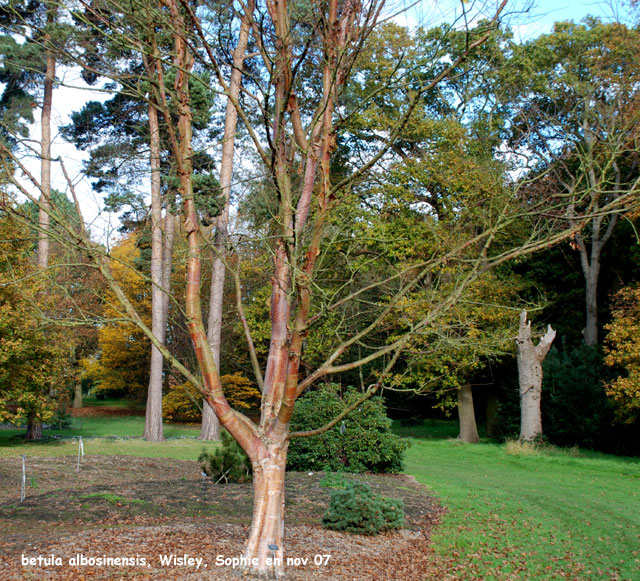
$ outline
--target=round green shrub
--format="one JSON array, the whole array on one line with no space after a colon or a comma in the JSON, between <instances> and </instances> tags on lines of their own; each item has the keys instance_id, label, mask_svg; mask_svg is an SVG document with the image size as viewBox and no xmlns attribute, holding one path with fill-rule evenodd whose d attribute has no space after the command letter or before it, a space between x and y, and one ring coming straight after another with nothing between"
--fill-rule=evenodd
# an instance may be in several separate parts
<instances>
[{"instance_id":1,"label":"round green shrub","mask_svg":"<svg viewBox=\"0 0 640 581\"><path fill-rule=\"evenodd\" d=\"M326 528L358 534L369 535L374 535L387 530L402 528L404 521L403 501L375 496L368 484L349 482L344 490L337 490L332 493L329 507L323 519L323 524Z\"/></svg>"},{"instance_id":2,"label":"round green shrub","mask_svg":"<svg viewBox=\"0 0 640 581\"><path fill-rule=\"evenodd\" d=\"M292 439L288 454L288 469L304 471L311 470L387 473L400 472L403 468L403 457L408 444L391 432L391 421L386 415L383 399L379 397L372 397L349 414L344 420L323 434L309 437ZM291 431L315 429L325 425L343 411L349 405L362 395L353 388L348 388L340 395L340 386L333 384L323 386L306 394L297 402L291 423Z\"/></svg>"}]
</instances>

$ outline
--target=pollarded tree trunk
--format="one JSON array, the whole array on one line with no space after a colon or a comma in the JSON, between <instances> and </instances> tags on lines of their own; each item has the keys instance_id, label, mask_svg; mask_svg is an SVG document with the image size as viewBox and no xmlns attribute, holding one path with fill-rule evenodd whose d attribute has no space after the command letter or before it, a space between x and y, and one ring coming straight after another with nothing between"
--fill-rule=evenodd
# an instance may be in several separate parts
<instances>
[{"instance_id":1,"label":"pollarded tree trunk","mask_svg":"<svg viewBox=\"0 0 640 581\"><path fill-rule=\"evenodd\" d=\"M472 388L471 384L466 384L457 389L458 403L459 425L459 434L458 439L465 442L471 443L475 443L479 441L474 408Z\"/></svg>"},{"instance_id":2,"label":"pollarded tree trunk","mask_svg":"<svg viewBox=\"0 0 640 581\"><path fill-rule=\"evenodd\" d=\"M540 405L543 373L542 368L542 363L548 352L555 337L556 333L549 325L546 333L540 340L538 345L534 347L531 336L531 322L527 320L527 311L521 311L520 318L519 334L516 340L519 381L521 416L520 441L533 441L542 434L541 410Z\"/></svg>"}]
</instances>

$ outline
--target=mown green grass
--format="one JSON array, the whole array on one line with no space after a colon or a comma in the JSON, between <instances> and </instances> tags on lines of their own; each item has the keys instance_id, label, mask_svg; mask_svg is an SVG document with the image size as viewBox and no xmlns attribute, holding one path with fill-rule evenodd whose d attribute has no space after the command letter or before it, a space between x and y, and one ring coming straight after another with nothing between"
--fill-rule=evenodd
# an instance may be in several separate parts
<instances>
[{"instance_id":1,"label":"mown green grass","mask_svg":"<svg viewBox=\"0 0 640 581\"><path fill-rule=\"evenodd\" d=\"M450 438L457 433L456 423L433 420L418 426L393 426L397 433L411 437L412 444L407 453L406 471L428 486L448 509L441 525L434 530L433 539L435 550L453 577L463 579L557 578L592 579L640 579L640 463L635 459L621 458L595 453L546 449L527 456L508 454L506 446L491 443L463 444ZM171 439L161 443L150 443L140 439L144 426L144 417L77 418L72 429L50 431L67 439L42 443L26 443L14 437L20 430L0 430L0 457L27 454L31 456L76 455L78 447L76 436L83 436L86 454L114 454L196 460L205 444L196 438L198 428L165 425L165 436Z\"/></svg>"},{"instance_id":2,"label":"mown green grass","mask_svg":"<svg viewBox=\"0 0 640 581\"><path fill-rule=\"evenodd\" d=\"M63 429L46 429L42 432L45 438L56 437L60 438L87 437L141 437L144 431L145 420L143 416L97 417L72 418L70 427ZM177 424L165 424L164 429L165 438L189 437L198 435L200 429L196 426L188 426ZM19 440L19 436L24 433L26 429L0 429L0 446L8 445L12 442Z\"/></svg>"},{"instance_id":3,"label":"mown green grass","mask_svg":"<svg viewBox=\"0 0 640 581\"><path fill-rule=\"evenodd\" d=\"M524 456L508 455L504 445L484 443L465 444L452 440L413 439L407 454L406 470L431 489L448 509L441 525L434 530L433 541L437 554L448 562L452 575L461 578L497 579L542 577L548 579L566 577L579 579L640 579L640 464L635 460L596 454L575 457L566 451L544 451L537 455Z\"/></svg>"},{"instance_id":4,"label":"mown green grass","mask_svg":"<svg viewBox=\"0 0 640 581\"><path fill-rule=\"evenodd\" d=\"M0 429L0 457L4 457L25 454L32 456L59 456L76 454L78 447L77 438L82 436L85 454L101 454L105 455L119 454L146 457L165 457L189 460L196 460L204 446L203 442L195 439L199 433L199 428L172 424L164 425L165 442L157 443L147 442L141 439L144 428L144 416L124 416L122 417L99 417L73 418L71 428L60 430L44 430L44 435L47 440L43 442L26 442L19 437L24 433L24 429ZM215 445L208 442L207 446Z\"/></svg>"},{"instance_id":5,"label":"mown green grass","mask_svg":"<svg viewBox=\"0 0 640 581\"><path fill-rule=\"evenodd\" d=\"M115 407L129 409L134 409L145 410L145 402L134 402L130 400L119 398L110 398L98 399L94 396L83 396L83 407Z\"/></svg>"}]
</instances>

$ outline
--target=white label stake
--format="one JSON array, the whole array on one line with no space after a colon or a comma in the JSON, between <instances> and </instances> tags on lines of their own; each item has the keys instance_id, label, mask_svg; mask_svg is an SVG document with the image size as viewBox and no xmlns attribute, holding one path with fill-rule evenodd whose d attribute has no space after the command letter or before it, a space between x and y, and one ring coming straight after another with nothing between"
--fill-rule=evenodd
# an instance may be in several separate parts
<instances>
[{"instance_id":1,"label":"white label stake","mask_svg":"<svg viewBox=\"0 0 640 581\"><path fill-rule=\"evenodd\" d=\"M22 461L22 467L21 490L21 495L20 502L24 502L23 501L26 495L26 455L21 455Z\"/></svg>"},{"instance_id":2,"label":"white label stake","mask_svg":"<svg viewBox=\"0 0 640 581\"><path fill-rule=\"evenodd\" d=\"M79 471L81 458L85 457L84 456L84 450L82 437L79 437L79 444L78 451L77 466L76 471L78 472Z\"/></svg>"}]
</instances>

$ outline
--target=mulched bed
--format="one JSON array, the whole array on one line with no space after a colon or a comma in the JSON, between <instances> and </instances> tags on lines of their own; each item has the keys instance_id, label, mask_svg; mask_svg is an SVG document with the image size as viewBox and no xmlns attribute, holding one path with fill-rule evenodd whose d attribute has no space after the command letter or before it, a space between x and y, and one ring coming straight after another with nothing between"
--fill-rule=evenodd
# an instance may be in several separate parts
<instances>
[{"instance_id":1,"label":"mulched bed","mask_svg":"<svg viewBox=\"0 0 640 581\"><path fill-rule=\"evenodd\" d=\"M200 467L196 462L122 456L86 456L78 473L73 457L34 458L29 461L27 475L27 498L19 503L20 459L0 459L0 523L3 533L0 543L0 579L238 579L232 567L216 564L217 559L240 557L248 532L252 506L251 484L216 485L200 477ZM368 482L376 493L405 501L406 529L372 537L364 537L324 530L320 523L332 490L320 485L324 473L288 473L287 478L287 499L285 556L299 561L287 569L287 579L412 580L448 577L445 568L429 547L429 534L443 510L422 486L406 475L359 475L350 477ZM105 566L98 563L68 564L77 555L86 558L131 558L127 566ZM159 555L188 556L203 559L200 568L177 563L162 565ZM22 566L22 556L50 558L37 565ZM52 555L62 560L62 565L56 565Z\"/></svg>"}]
</instances>

